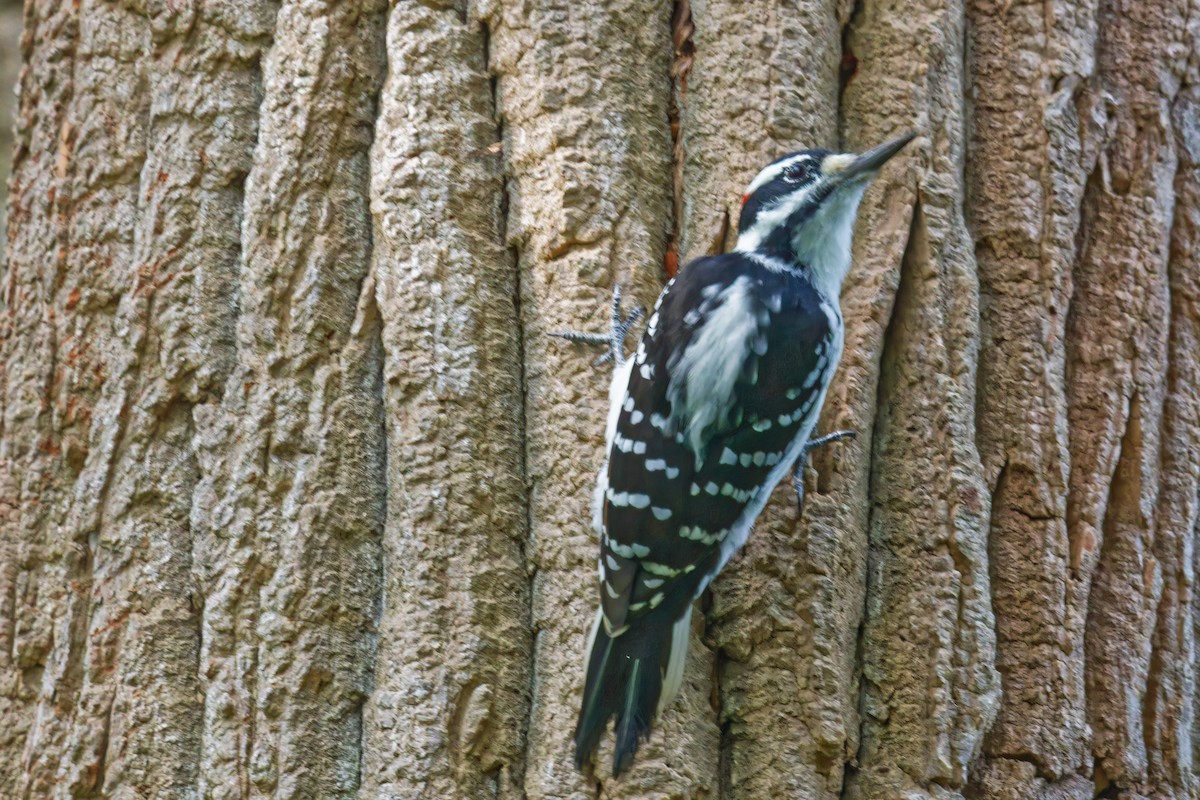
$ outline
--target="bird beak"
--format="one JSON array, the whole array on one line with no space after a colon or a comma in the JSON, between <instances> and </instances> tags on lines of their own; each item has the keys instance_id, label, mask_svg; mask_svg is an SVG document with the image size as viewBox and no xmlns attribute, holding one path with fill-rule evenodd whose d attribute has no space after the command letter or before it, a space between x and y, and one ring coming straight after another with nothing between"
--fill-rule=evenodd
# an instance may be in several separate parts
<instances>
[{"instance_id":1,"label":"bird beak","mask_svg":"<svg viewBox=\"0 0 1200 800\"><path fill-rule=\"evenodd\" d=\"M902 135L866 151L859 155L847 167L843 173L845 179L849 179L878 171L882 166L918 135L915 131L910 131Z\"/></svg>"}]
</instances>

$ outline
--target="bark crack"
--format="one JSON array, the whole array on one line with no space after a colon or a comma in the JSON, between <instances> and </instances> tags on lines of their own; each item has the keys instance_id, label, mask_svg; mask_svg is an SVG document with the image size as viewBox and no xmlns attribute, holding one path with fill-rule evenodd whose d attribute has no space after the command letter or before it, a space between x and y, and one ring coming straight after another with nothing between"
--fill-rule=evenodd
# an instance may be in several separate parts
<instances>
[{"instance_id":1,"label":"bark crack","mask_svg":"<svg viewBox=\"0 0 1200 800\"><path fill-rule=\"evenodd\" d=\"M1078 383L1076 373L1081 362L1077 339L1072 333L1079 331L1080 321L1078 316L1084 312L1084 302L1080 295L1084 288L1074 277L1080 272L1080 266L1087 261L1090 224L1097 196L1103 191L1103 179L1100 165L1098 160L1093 166L1086 179L1080 201L1080 218L1075 240L1074 261L1071 266L1072 286L1068 300L1064 323L1066 335L1066 355L1064 369L1064 386L1068 408L1076 406L1078 402L1073 390ZM1083 553L1086 544L1080 528L1082 510L1078 498L1068 491L1067 502L1067 523L1069 568L1073 578L1077 580L1082 577ZM1076 463L1076 452L1073 447L1070 451L1072 472Z\"/></svg>"},{"instance_id":2,"label":"bark crack","mask_svg":"<svg viewBox=\"0 0 1200 800\"><path fill-rule=\"evenodd\" d=\"M686 163L686 143L683 130L686 121L687 83L694 58L693 34L695 29L689 0L675 0L671 22L673 57L670 69L671 90L669 94L668 117L672 142L673 216L664 257L664 272L667 279L674 278L680 267L680 242L684 213L684 182Z\"/></svg>"},{"instance_id":3,"label":"bark crack","mask_svg":"<svg viewBox=\"0 0 1200 800\"><path fill-rule=\"evenodd\" d=\"M496 152L501 161L498 218L499 248L509 251L512 274L513 321L517 328L512 339L515 348L517 395L515 427L517 440L518 477L522 491L523 531L515 540L518 548L518 557L526 575L526 598L533 597L537 566L528 557L529 536L533 528L532 507L532 487L529 476L528 383L525 340L527 334L524 316L520 246L510 239L509 230L512 186L509 155L504 143L506 133L504 112L500 89L500 76L492 64L492 26L490 18L484 17L479 20L481 26L483 67L490 80L492 112L497 144ZM528 680L527 698L534 695L537 632L534 632L527 654L526 673ZM524 763L508 765L515 772L513 783L519 787L520 797L525 798ZM524 624L529 631L533 629L533 603L525 603L527 617ZM528 724L520 738L523 752L528 739ZM529 707L527 702L524 717L528 723Z\"/></svg>"},{"instance_id":4,"label":"bark crack","mask_svg":"<svg viewBox=\"0 0 1200 800\"><path fill-rule=\"evenodd\" d=\"M359 290L359 298L354 327L360 329L366 320L370 320L369 351L375 354L372 393L377 413L374 429L377 451L376 490L379 503L378 526L373 533L377 548L373 575L375 582L367 661L363 669L364 683L362 692L353 709L358 728L358 746L355 751L354 778L354 792L361 792L367 747L366 704L376 689L374 684L378 661L379 631L383 615L386 560L383 555L383 544L391 511L388 488L389 462L392 457L387 429L385 390L386 384L382 313L378 303L375 268L377 262L375 226L369 223L371 196L371 170L369 165L362 173L361 193L369 224L364 225L366 240L365 258L368 268ZM388 52L386 37L393 6L388 3L376 28L378 32L374 55L377 59L377 75L371 94L370 126L372 145L380 123L383 90L389 68Z\"/></svg>"},{"instance_id":5,"label":"bark crack","mask_svg":"<svg viewBox=\"0 0 1200 800\"><path fill-rule=\"evenodd\" d=\"M857 72L858 60L853 51L850 44L851 33L864 9L863 0L856 0L846 21L842 26L840 40L841 55L839 64L837 100L837 119L844 119L844 95L850 83Z\"/></svg>"}]
</instances>

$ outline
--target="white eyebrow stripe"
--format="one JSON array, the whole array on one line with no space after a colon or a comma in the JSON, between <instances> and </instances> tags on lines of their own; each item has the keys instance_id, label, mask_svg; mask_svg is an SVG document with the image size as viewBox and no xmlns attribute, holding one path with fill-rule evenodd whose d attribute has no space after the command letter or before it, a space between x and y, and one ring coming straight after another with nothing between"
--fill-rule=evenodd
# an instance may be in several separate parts
<instances>
[{"instance_id":1,"label":"white eyebrow stripe","mask_svg":"<svg viewBox=\"0 0 1200 800\"><path fill-rule=\"evenodd\" d=\"M800 154L779 162L767 166L756 176L746 190L747 195L752 194L759 188L777 178L782 171L793 164L803 160L811 160L811 157L806 154Z\"/></svg>"}]
</instances>

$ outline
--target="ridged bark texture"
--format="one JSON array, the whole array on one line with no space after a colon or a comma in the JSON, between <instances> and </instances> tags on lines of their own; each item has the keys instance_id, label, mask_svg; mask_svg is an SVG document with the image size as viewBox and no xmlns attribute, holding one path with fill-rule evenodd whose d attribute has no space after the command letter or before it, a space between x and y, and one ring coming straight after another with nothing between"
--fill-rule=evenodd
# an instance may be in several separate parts
<instances>
[{"instance_id":1,"label":"ridged bark texture","mask_svg":"<svg viewBox=\"0 0 1200 800\"><path fill-rule=\"evenodd\" d=\"M277 0L0 2L0 77L17 87L7 203L0 309L0 798L560 798L1200 800L1196 575L1200 504L1200 0L856 0ZM699 604L683 688L627 776L611 779L609 742L586 775L574 770L570 745L596 597L590 494L602 457L608 376L589 350L549 336L559 329L604 329L613 284L646 305L678 265L734 245L740 192L764 161L807 145L858 150L911 128L920 135L866 193L843 298L847 345L820 426L859 434L814 455L802 519L789 487L778 490L745 549Z\"/></svg>"}]
</instances>

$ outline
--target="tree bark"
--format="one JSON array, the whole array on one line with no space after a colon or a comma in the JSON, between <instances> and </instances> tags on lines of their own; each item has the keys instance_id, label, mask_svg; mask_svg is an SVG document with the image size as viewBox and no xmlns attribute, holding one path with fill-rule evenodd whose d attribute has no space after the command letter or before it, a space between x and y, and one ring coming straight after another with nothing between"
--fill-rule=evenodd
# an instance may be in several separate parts
<instances>
[{"instance_id":1,"label":"tree bark","mask_svg":"<svg viewBox=\"0 0 1200 800\"><path fill-rule=\"evenodd\" d=\"M1200 800L1196 571L1200 505L1200 0L915 0L745 0L441 0L437 2L25 0L0 310L0 798L919 798ZM921 135L865 195L843 298L846 349L820 429L854 428L859 436L813 455L804 517L781 487L744 549L700 602L682 691L623 780L609 777L610 742L586 775L573 769L570 745L596 597L589 498L602 453L608 377L589 351L549 336L559 329L602 329L613 284L647 305L679 264L733 246L741 190L766 160L808 146L861 149L911 128Z\"/></svg>"}]
</instances>

